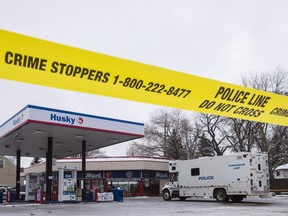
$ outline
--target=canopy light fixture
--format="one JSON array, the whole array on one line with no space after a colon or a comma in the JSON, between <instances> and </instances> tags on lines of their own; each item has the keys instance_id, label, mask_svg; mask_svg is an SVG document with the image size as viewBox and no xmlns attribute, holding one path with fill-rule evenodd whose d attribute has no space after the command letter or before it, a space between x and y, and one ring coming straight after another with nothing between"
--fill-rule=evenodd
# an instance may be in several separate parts
<instances>
[{"instance_id":1,"label":"canopy light fixture","mask_svg":"<svg viewBox=\"0 0 288 216\"><path fill-rule=\"evenodd\" d=\"M16 139L20 134L16 132L13 134L13 138Z\"/></svg>"},{"instance_id":2,"label":"canopy light fixture","mask_svg":"<svg viewBox=\"0 0 288 216\"><path fill-rule=\"evenodd\" d=\"M24 142L24 138L20 138L16 141L19 142Z\"/></svg>"},{"instance_id":3,"label":"canopy light fixture","mask_svg":"<svg viewBox=\"0 0 288 216\"><path fill-rule=\"evenodd\" d=\"M110 142L114 143L120 140L117 139L115 138L109 138L109 140Z\"/></svg>"},{"instance_id":4,"label":"canopy light fixture","mask_svg":"<svg viewBox=\"0 0 288 216\"><path fill-rule=\"evenodd\" d=\"M41 130L34 130L33 133L36 134L42 134L45 133Z\"/></svg>"}]
</instances>

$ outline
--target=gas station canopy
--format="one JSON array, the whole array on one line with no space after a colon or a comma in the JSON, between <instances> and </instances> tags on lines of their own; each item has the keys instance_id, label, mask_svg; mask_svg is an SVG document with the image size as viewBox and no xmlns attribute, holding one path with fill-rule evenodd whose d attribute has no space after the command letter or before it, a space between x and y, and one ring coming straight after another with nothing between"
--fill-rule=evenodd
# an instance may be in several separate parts
<instances>
[{"instance_id":1,"label":"gas station canopy","mask_svg":"<svg viewBox=\"0 0 288 216\"><path fill-rule=\"evenodd\" d=\"M32 105L28 105L0 126L0 147L2 155L15 156L17 151L20 151L22 156L46 158L47 150L47 137L53 137L53 158L61 158L82 152L82 141L85 140L87 147L87 151L93 150L123 142L143 137L144 135L144 124L140 123L91 115L42 107Z\"/></svg>"}]
</instances>

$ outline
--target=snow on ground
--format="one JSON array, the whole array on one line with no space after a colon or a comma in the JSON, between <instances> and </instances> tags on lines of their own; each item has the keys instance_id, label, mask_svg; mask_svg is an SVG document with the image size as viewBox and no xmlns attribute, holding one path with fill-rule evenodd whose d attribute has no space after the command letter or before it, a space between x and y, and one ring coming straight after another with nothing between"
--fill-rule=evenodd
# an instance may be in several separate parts
<instances>
[{"instance_id":1,"label":"snow on ground","mask_svg":"<svg viewBox=\"0 0 288 216\"><path fill-rule=\"evenodd\" d=\"M232 216L281 216L288 216L288 196L277 196L269 199L253 198L248 198L239 203L219 203L212 199L199 199L193 198L183 202L176 199L171 201L165 201L160 197L145 197L127 198L122 202L92 203L66 204L46 204L42 205L38 204L26 204L16 203L11 205L3 204L0 205L0 215L10 216L8 215L37 215L41 216L68 215L70 216L75 215L79 216L82 215L129 216L145 216L149 215L154 216L189 216L193 215L202 216Z\"/></svg>"}]
</instances>

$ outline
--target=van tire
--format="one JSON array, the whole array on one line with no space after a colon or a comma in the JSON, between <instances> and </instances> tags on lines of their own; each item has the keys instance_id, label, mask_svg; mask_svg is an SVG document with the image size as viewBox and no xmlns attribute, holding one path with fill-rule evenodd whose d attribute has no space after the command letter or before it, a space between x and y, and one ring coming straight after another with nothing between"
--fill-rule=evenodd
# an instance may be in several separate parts
<instances>
[{"instance_id":1,"label":"van tire","mask_svg":"<svg viewBox=\"0 0 288 216\"><path fill-rule=\"evenodd\" d=\"M166 201L170 201L172 198L170 194L169 189L168 191L167 189L163 191L162 195L164 200Z\"/></svg>"},{"instance_id":2,"label":"van tire","mask_svg":"<svg viewBox=\"0 0 288 216\"><path fill-rule=\"evenodd\" d=\"M226 189L217 189L215 192L215 197L218 202L228 202L229 200L229 199L225 190Z\"/></svg>"}]
</instances>

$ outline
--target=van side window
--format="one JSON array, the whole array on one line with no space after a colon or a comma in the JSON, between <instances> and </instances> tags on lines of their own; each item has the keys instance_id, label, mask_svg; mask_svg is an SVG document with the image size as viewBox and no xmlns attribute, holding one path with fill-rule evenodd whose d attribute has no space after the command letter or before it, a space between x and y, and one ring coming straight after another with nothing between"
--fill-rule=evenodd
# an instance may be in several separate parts
<instances>
[{"instance_id":1,"label":"van side window","mask_svg":"<svg viewBox=\"0 0 288 216\"><path fill-rule=\"evenodd\" d=\"M200 175L200 169L198 168L192 168L191 171L191 176L196 176Z\"/></svg>"}]
</instances>

